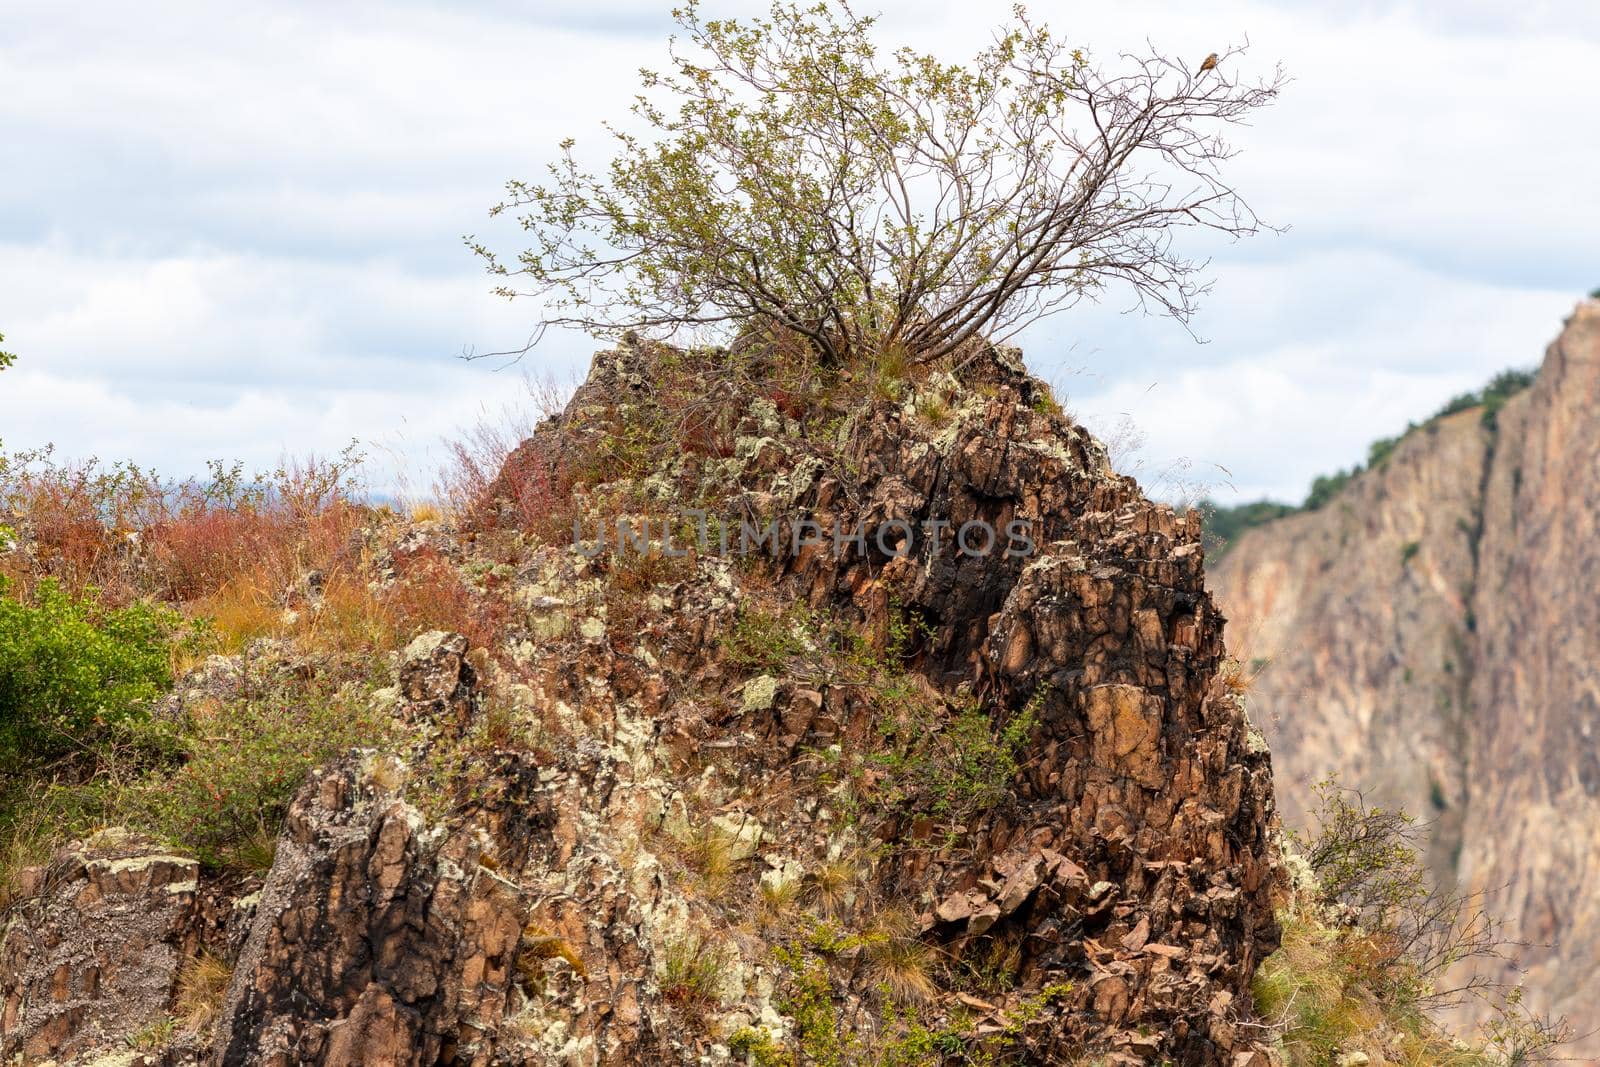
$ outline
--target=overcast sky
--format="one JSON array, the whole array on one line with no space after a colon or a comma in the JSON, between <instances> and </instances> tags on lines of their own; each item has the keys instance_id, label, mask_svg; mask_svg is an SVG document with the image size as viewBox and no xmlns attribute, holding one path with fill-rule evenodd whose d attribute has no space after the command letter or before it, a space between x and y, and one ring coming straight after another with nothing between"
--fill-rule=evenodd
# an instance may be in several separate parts
<instances>
[{"instance_id":1,"label":"overcast sky","mask_svg":"<svg viewBox=\"0 0 1600 1067\"><path fill-rule=\"evenodd\" d=\"M485 213L508 177L536 177L563 135L598 144L600 119L625 112L641 65L660 64L670 0L350 4L151 2L137 5L0 0L0 331L20 362L0 376L0 438L9 450L53 441L67 455L132 459L170 473L196 472L214 455L266 466L284 453L329 452L356 437L420 470L442 436L516 395L520 375L455 357L524 340L534 311L498 299L460 239L468 232L510 249L517 234ZM1264 218L1291 229L1217 250L1195 340L1173 322L1124 314L1125 294L1051 320L1025 337L1031 367L1057 384L1071 410L1106 435L1144 445L1120 461L1161 492L1198 480L1230 502L1267 494L1298 501L1312 475L1359 460L1367 445L1509 365L1533 366L1576 299L1600 283L1600 6L1588 0L1410 3L1117 3L1033 5L1060 32L1106 58L1145 39L1196 59L1249 35L1251 65L1282 61L1295 81L1244 136L1232 176ZM983 39L1010 4L883 0L883 35L961 58ZM568 381L588 363L589 339L551 336L522 367ZM703 0L708 14L749 12L751 4Z\"/></svg>"}]
</instances>

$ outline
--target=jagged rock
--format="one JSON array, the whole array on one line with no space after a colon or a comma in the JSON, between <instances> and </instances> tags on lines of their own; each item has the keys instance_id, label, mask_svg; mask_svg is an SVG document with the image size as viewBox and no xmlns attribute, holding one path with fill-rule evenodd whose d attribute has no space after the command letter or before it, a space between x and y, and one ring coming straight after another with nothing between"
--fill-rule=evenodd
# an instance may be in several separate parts
<instances>
[{"instance_id":1,"label":"jagged rock","mask_svg":"<svg viewBox=\"0 0 1600 1067\"><path fill-rule=\"evenodd\" d=\"M23 871L0 945L0 1058L19 1056L26 1062L67 1059L121 1043L163 1015L171 999L179 965L189 950L196 909L199 865L146 838L110 828L58 852L48 865Z\"/></svg>"},{"instance_id":2,"label":"jagged rock","mask_svg":"<svg viewBox=\"0 0 1600 1067\"><path fill-rule=\"evenodd\" d=\"M488 1063L514 986L514 967L527 909L522 889L480 863L487 840L478 833L430 834L420 814L377 782L369 758L357 757L317 772L295 800L230 986L216 1037L221 1064L269 1063L381 1064ZM500 838L508 850L527 846L542 809L528 791L537 775L508 766L504 804L511 809L500 825Z\"/></svg>"},{"instance_id":3,"label":"jagged rock","mask_svg":"<svg viewBox=\"0 0 1600 1067\"><path fill-rule=\"evenodd\" d=\"M402 653L398 673L399 694L408 703L407 714L415 718L464 722L469 715L473 688L476 683L476 671L468 660L468 640L464 635L429 630L413 639Z\"/></svg>"},{"instance_id":4,"label":"jagged rock","mask_svg":"<svg viewBox=\"0 0 1600 1067\"><path fill-rule=\"evenodd\" d=\"M908 414L885 404L863 416L847 447L848 463L863 473L849 493L826 477L804 498L822 527L946 516L955 528L974 520L1001 532L1024 520L1036 552L1015 557L966 553L954 538L923 537L904 558L813 553L789 563L812 600L853 606L868 629L882 632L890 600L918 613L927 637L920 658L932 682L951 687L972 681L993 705L1014 716L1032 703L1038 714L1027 771L1014 784L1015 802L968 831L980 845L972 858L904 872L906 882L924 881L951 938L1020 934L1026 986L1071 980L1079 993L1026 1040L1039 1062L1066 1062L1130 1013L1161 1036L1160 1054L1186 1064L1228 1064L1242 1043L1231 1029L1205 1021L1216 992L1247 1002L1254 967L1278 945L1272 895L1276 883L1270 760L1247 743L1250 727L1239 704L1217 681L1224 620L1205 591L1198 517L1146 501L1132 480L1111 473L1100 445L1079 428L1036 415L1031 380L997 361L983 370L988 394L957 415L932 446ZM1130 967L1113 975L1085 973L1077 938L1104 936L1114 946L1138 925L1149 940L1194 948L1188 958L1156 957L1176 974ZM1011 879L1048 854L1056 872L1093 880L1087 901ZM996 865L1014 847L1029 857L1007 872Z\"/></svg>"},{"instance_id":5,"label":"jagged rock","mask_svg":"<svg viewBox=\"0 0 1600 1067\"><path fill-rule=\"evenodd\" d=\"M880 919L940 958L996 952L1015 981L988 1001L940 988L917 1010L930 1028L982 1011L970 1033L1031 1064L1166 1059L1188 1067L1222 1067L1255 1050L1244 1027L1251 971L1273 944L1270 768L1236 701L1217 680L1222 625L1203 589L1196 520L1147 501L1087 433L1052 410L1010 351L981 352L949 382L951 417L936 424L919 415L915 396L857 399L836 432L812 441L777 403L732 376L711 376L696 404L714 416L706 448L668 456L648 475L582 490L609 502L721 499L739 516L772 514L869 532L861 553L796 543L742 563L709 553L661 567L662 579L556 542L527 549L507 579L514 618L476 661L460 634L425 633L399 656L396 685L373 698L407 724L412 775L366 753L321 768L294 799L266 883L209 926L237 964L215 1033L219 1063L714 1064L729 1062L732 1036L748 1026L789 1047L805 1038L785 1011L799 975L790 953L797 907L840 924L838 951L817 963L841 1038L872 1045L891 1024L877 991L875 939L850 937ZM1032 724L1010 780L993 783L969 809L937 811L904 768L893 782L879 684L891 669L897 699L915 705L934 735L961 716L988 714L992 734L1026 714ZM684 356L640 343L598 355L588 384L506 464L502 488L577 460L657 396L652 359ZM734 662L728 640L749 612L804 620L803 655L780 648L758 669ZM387 557L425 551L483 572L473 544L442 528L408 532ZM1004 533L1013 520L1029 524L1027 553L966 549L952 532L975 520ZM466 785L428 803L402 793L470 764ZM927 518L952 523L940 534L890 527Z\"/></svg>"}]
</instances>

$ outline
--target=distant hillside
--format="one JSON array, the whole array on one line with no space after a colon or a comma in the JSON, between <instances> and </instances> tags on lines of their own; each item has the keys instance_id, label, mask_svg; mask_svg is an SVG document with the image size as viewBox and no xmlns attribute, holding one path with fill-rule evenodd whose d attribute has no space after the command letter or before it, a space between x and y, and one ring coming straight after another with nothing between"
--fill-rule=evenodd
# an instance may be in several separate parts
<instances>
[{"instance_id":1,"label":"distant hillside","mask_svg":"<svg viewBox=\"0 0 1600 1067\"><path fill-rule=\"evenodd\" d=\"M1497 893L1492 907L1510 920L1512 935L1528 943L1527 999L1584 1023L1600 1017L1600 899L1586 889L1600 858L1600 507L1600 299L1582 302L1548 351L1538 375L1507 373L1392 441L1378 442L1364 468L1337 476L1339 491L1253 529L1238 531L1227 554L1211 562L1208 584L1229 618L1228 643L1239 657L1268 664L1251 691L1251 715L1269 739L1284 821L1293 827L1314 803L1311 783L1332 771L1380 805L1398 805L1432 822L1429 864L1440 882ZM1600 1041L1591 1035L1581 1052L1600 1055Z\"/></svg>"},{"instance_id":2,"label":"distant hillside","mask_svg":"<svg viewBox=\"0 0 1600 1067\"><path fill-rule=\"evenodd\" d=\"M1399 436L1379 439L1370 444L1366 463L1315 478L1304 500L1298 506L1265 499L1233 506L1225 506L1209 499L1202 501L1200 508L1204 516L1204 543L1209 558L1216 559L1229 550L1243 531L1298 512L1318 510L1340 493L1353 478L1384 463L1400 443L1418 431L1435 426L1441 420L1465 410L1481 409L1481 417L1486 424L1492 424L1506 401L1531 386L1536 378L1537 370L1508 369L1499 373L1481 389L1457 395L1421 424L1411 422Z\"/></svg>"}]
</instances>

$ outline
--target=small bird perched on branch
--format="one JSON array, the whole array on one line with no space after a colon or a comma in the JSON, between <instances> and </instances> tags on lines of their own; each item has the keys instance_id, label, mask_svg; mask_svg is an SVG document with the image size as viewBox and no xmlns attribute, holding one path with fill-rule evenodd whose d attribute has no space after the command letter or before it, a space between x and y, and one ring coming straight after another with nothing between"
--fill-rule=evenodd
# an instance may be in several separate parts
<instances>
[{"instance_id":1,"label":"small bird perched on branch","mask_svg":"<svg viewBox=\"0 0 1600 1067\"><path fill-rule=\"evenodd\" d=\"M1207 56L1196 73L1196 77L1217 67L1219 60L1217 53L1213 52Z\"/></svg>"}]
</instances>

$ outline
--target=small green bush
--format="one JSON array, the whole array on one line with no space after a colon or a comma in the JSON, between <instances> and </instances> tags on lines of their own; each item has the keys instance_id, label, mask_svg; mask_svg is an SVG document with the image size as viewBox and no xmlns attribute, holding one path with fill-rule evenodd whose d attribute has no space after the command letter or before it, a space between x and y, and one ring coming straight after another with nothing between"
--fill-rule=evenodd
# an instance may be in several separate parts
<instances>
[{"instance_id":1,"label":"small green bush","mask_svg":"<svg viewBox=\"0 0 1600 1067\"><path fill-rule=\"evenodd\" d=\"M346 694L305 692L285 687L227 707L222 717L186 728L181 744L185 759L179 767L154 771L130 786L116 802L118 820L160 836L189 851L209 867L253 869L271 864L273 840L289 803L311 770L357 745L379 745L385 738L385 726L366 700Z\"/></svg>"},{"instance_id":2,"label":"small green bush","mask_svg":"<svg viewBox=\"0 0 1600 1067\"><path fill-rule=\"evenodd\" d=\"M12 582L0 576L0 765L9 770L24 770L56 758L93 748L120 729L144 719L150 701L162 693L171 683L171 642L179 626L176 613L143 603L104 610L89 597L73 598L51 580L41 581L28 600L12 594Z\"/></svg>"},{"instance_id":3,"label":"small green bush","mask_svg":"<svg viewBox=\"0 0 1600 1067\"><path fill-rule=\"evenodd\" d=\"M1503 935L1501 922L1486 911L1486 894L1432 885L1421 849L1420 827L1406 812L1369 805L1359 791L1347 789L1331 777L1315 785L1315 835L1285 834L1285 856L1307 872L1278 916L1283 928L1281 947L1260 966L1251 985L1258 1015L1273 1026L1289 1067L1322 1067L1343 1052L1392 1050L1400 1055L1389 1062L1447 1064L1451 1067L1495 1067L1550 1062L1575 1031L1564 1020L1536 1014L1522 1006L1520 987L1507 988L1491 975L1450 976L1456 965L1475 959L1505 963L1514 944ZM1437 1017L1469 1000L1487 1010L1489 1019L1472 1041L1457 1040Z\"/></svg>"},{"instance_id":4,"label":"small green bush","mask_svg":"<svg viewBox=\"0 0 1600 1067\"><path fill-rule=\"evenodd\" d=\"M883 745L869 756L867 761L885 777L875 788L879 803L891 806L904 804L953 827L1001 804L1009 796L1013 780L1021 768L1023 751L1037 722L1044 696L1043 689L1023 709L1005 719L1003 713L977 704L961 708L949 716L940 708L910 703L900 705L898 716L879 722Z\"/></svg>"},{"instance_id":5,"label":"small green bush","mask_svg":"<svg viewBox=\"0 0 1600 1067\"><path fill-rule=\"evenodd\" d=\"M741 611L724 640L728 661L740 669L758 671L773 671L784 667L789 660L805 651L804 634L809 627L810 621L801 610L791 610L780 614L766 613L754 608L747 608Z\"/></svg>"},{"instance_id":6,"label":"small green bush","mask_svg":"<svg viewBox=\"0 0 1600 1067\"><path fill-rule=\"evenodd\" d=\"M746 1063L752 1063L757 1067L793 1067L795 1061L792 1053L776 1042L767 1029L745 1026L734 1033L729 1042L730 1051L737 1057L742 1057Z\"/></svg>"}]
</instances>

